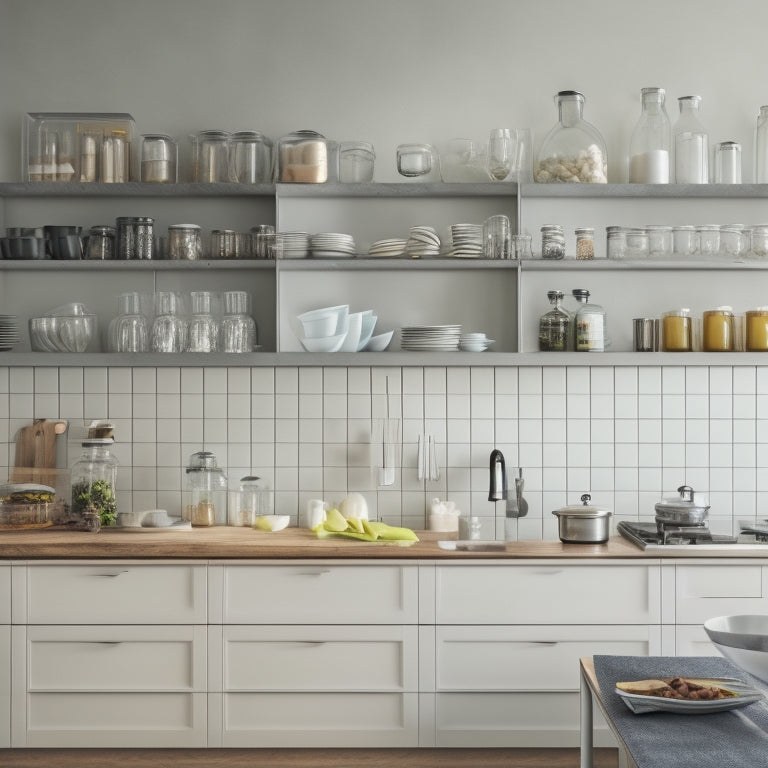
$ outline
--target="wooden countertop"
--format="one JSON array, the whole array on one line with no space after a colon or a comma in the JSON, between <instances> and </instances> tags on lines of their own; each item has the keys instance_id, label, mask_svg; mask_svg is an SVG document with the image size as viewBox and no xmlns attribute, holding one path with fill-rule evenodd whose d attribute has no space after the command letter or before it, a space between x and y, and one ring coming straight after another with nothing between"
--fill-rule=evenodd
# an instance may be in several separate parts
<instances>
[{"instance_id":1,"label":"wooden countertop","mask_svg":"<svg viewBox=\"0 0 768 768\"><path fill-rule=\"evenodd\" d=\"M308 529L290 528L275 533L235 527L215 527L169 532L141 529L137 532L112 530L103 530L96 534L58 529L0 531L0 560L27 559L111 558L160 559L400 559L483 560L565 558L588 559L665 559L715 557L744 558L768 557L768 548L764 554L755 551L723 552L702 551L665 553L644 551L620 537L613 537L605 544L565 544L559 541L531 541L507 542L503 550L472 552L442 550L437 542L452 535L428 531L417 531L420 541L411 546L358 542L339 538L320 540Z\"/></svg>"}]
</instances>

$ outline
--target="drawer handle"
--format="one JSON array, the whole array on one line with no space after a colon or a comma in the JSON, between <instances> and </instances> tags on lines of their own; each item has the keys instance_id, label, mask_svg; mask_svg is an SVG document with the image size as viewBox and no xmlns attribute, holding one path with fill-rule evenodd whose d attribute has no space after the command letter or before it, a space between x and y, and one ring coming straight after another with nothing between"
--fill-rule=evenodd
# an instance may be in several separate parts
<instances>
[{"instance_id":1,"label":"drawer handle","mask_svg":"<svg viewBox=\"0 0 768 768\"><path fill-rule=\"evenodd\" d=\"M306 570L299 571L299 575L306 576L319 576L330 573L331 569L324 568L326 569Z\"/></svg>"},{"instance_id":2,"label":"drawer handle","mask_svg":"<svg viewBox=\"0 0 768 768\"><path fill-rule=\"evenodd\" d=\"M305 641L297 641L299 645L303 645L318 646L325 645L327 641L321 641L317 640L311 641L312 640L307 640Z\"/></svg>"},{"instance_id":3,"label":"drawer handle","mask_svg":"<svg viewBox=\"0 0 768 768\"><path fill-rule=\"evenodd\" d=\"M110 572L102 572L91 574L98 577L105 577L114 578L126 573L128 573L128 570L120 570L122 571Z\"/></svg>"},{"instance_id":4,"label":"drawer handle","mask_svg":"<svg viewBox=\"0 0 768 768\"><path fill-rule=\"evenodd\" d=\"M564 572L560 569L553 569L551 570L543 570L535 571L534 574L539 576L556 575Z\"/></svg>"},{"instance_id":5,"label":"drawer handle","mask_svg":"<svg viewBox=\"0 0 768 768\"><path fill-rule=\"evenodd\" d=\"M121 645L123 641L92 641L91 640L92 644L109 646L114 646Z\"/></svg>"},{"instance_id":6,"label":"drawer handle","mask_svg":"<svg viewBox=\"0 0 768 768\"><path fill-rule=\"evenodd\" d=\"M527 644L543 646L554 646L558 645L558 641L512 641L513 643L522 644Z\"/></svg>"}]
</instances>

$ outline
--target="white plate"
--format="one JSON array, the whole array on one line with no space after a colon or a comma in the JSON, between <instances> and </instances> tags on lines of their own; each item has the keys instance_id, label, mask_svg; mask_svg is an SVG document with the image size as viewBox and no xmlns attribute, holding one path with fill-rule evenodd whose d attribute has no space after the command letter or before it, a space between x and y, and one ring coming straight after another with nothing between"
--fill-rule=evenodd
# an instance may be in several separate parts
<instances>
[{"instance_id":1,"label":"white plate","mask_svg":"<svg viewBox=\"0 0 768 768\"><path fill-rule=\"evenodd\" d=\"M614 691L621 697L628 708L635 714L641 714L653 712L666 712L680 714L702 714L726 711L748 705L764 698L764 694L760 691L739 680L730 678L700 678L710 680L714 684L728 689L738 694L735 698L720 699L709 701L694 701L682 699L670 699L659 697L628 693L617 688Z\"/></svg>"},{"instance_id":2,"label":"white plate","mask_svg":"<svg viewBox=\"0 0 768 768\"><path fill-rule=\"evenodd\" d=\"M317 258L340 259L356 257L356 252L352 252L332 250L315 250L313 249L311 253L312 257Z\"/></svg>"},{"instance_id":3,"label":"white plate","mask_svg":"<svg viewBox=\"0 0 768 768\"><path fill-rule=\"evenodd\" d=\"M132 533L141 533L191 531L194 529L189 521L179 521L167 526L119 526L102 528L105 531L114 531Z\"/></svg>"}]
</instances>

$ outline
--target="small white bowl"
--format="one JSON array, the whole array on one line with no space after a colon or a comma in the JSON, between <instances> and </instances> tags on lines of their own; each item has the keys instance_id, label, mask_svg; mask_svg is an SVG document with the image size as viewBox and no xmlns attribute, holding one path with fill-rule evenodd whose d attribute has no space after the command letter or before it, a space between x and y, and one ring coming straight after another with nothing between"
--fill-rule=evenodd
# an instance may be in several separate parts
<instances>
[{"instance_id":1,"label":"small white bowl","mask_svg":"<svg viewBox=\"0 0 768 768\"><path fill-rule=\"evenodd\" d=\"M319 338L333 336L341 332L343 323L349 311L349 305L339 305L337 306L317 309L300 314L298 318L304 330L304 337L309 338Z\"/></svg>"},{"instance_id":2,"label":"small white bowl","mask_svg":"<svg viewBox=\"0 0 768 768\"><path fill-rule=\"evenodd\" d=\"M340 351L341 348L347 336L347 331L334 336L321 338L300 338L299 340L306 351L311 352L331 353Z\"/></svg>"},{"instance_id":3,"label":"small white bowl","mask_svg":"<svg viewBox=\"0 0 768 768\"><path fill-rule=\"evenodd\" d=\"M357 351L361 351L365 349L372 336L378 317L374 315L372 310L367 311L362 313L362 325L360 337L357 348Z\"/></svg>"},{"instance_id":4,"label":"small white bowl","mask_svg":"<svg viewBox=\"0 0 768 768\"><path fill-rule=\"evenodd\" d=\"M290 521L290 515L263 515L255 517L254 528L273 532L285 529L288 525Z\"/></svg>"},{"instance_id":5,"label":"small white bowl","mask_svg":"<svg viewBox=\"0 0 768 768\"><path fill-rule=\"evenodd\" d=\"M378 352L386 350L390 343L394 334L394 330L374 336L372 336L365 347L366 351L371 351Z\"/></svg>"}]
</instances>

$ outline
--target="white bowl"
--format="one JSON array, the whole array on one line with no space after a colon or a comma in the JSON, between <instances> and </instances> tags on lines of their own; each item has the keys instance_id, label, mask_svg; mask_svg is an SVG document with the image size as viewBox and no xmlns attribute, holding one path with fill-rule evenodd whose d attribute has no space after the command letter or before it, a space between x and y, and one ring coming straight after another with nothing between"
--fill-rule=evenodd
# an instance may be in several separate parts
<instances>
[{"instance_id":1,"label":"white bowl","mask_svg":"<svg viewBox=\"0 0 768 768\"><path fill-rule=\"evenodd\" d=\"M740 668L763 681L768 683L768 614L764 615L744 615L722 616L707 620L704 624L704 628L710 639L723 656Z\"/></svg>"},{"instance_id":2,"label":"white bowl","mask_svg":"<svg viewBox=\"0 0 768 768\"><path fill-rule=\"evenodd\" d=\"M362 313L362 325L360 337L357 348L357 351L361 351L365 349L372 336L378 317L374 315L372 310L368 310Z\"/></svg>"},{"instance_id":3,"label":"white bowl","mask_svg":"<svg viewBox=\"0 0 768 768\"><path fill-rule=\"evenodd\" d=\"M298 315L298 319L302 325L305 338L319 338L337 335L342 329L343 322L349 311L349 305L338 305L338 306L316 309Z\"/></svg>"},{"instance_id":4,"label":"white bowl","mask_svg":"<svg viewBox=\"0 0 768 768\"><path fill-rule=\"evenodd\" d=\"M255 518L254 527L260 530L275 531L282 530L287 527L290 521L290 515L262 515Z\"/></svg>"},{"instance_id":5,"label":"white bowl","mask_svg":"<svg viewBox=\"0 0 768 768\"><path fill-rule=\"evenodd\" d=\"M347 336L347 331L334 336L321 338L300 338L299 340L306 351L311 352L321 352L326 353L339 352Z\"/></svg>"},{"instance_id":6,"label":"white bowl","mask_svg":"<svg viewBox=\"0 0 768 768\"><path fill-rule=\"evenodd\" d=\"M366 351L372 351L377 352L386 350L390 343L394 334L394 330L374 336L372 336L365 347Z\"/></svg>"},{"instance_id":7,"label":"white bowl","mask_svg":"<svg viewBox=\"0 0 768 768\"><path fill-rule=\"evenodd\" d=\"M348 328L346 337L341 346L340 352L355 352L357 351L361 333L363 316L361 312L357 312L348 315Z\"/></svg>"}]
</instances>

